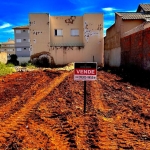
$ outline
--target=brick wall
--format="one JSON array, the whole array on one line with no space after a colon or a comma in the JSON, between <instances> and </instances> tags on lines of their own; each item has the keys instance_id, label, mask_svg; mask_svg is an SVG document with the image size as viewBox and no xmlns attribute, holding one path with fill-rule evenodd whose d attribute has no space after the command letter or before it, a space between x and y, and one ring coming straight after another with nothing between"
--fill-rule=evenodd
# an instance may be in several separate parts
<instances>
[{"instance_id":1,"label":"brick wall","mask_svg":"<svg viewBox=\"0 0 150 150\"><path fill-rule=\"evenodd\" d=\"M148 29L142 30L140 31L125 37L121 38L121 63L122 65L131 64L147 70L150 70L150 28L146 28Z\"/></svg>"}]
</instances>

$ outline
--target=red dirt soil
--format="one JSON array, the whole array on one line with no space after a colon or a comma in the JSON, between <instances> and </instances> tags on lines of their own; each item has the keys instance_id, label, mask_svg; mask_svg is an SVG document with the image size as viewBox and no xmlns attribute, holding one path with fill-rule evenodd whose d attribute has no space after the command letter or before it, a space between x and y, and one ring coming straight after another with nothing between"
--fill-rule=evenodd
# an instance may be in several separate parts
<instances>
[{"instance_id":1,"label":"red dirt soil","mask_svg":"<svg viewBox=\"0 0 150 150\"><path fill-rule=\"evenodd\" d=\"M40 70L38 71L15 73L4 77L0 77L0 150L6 149L9 150L51 150L90 150L94 149L98 150L150 150L150 93L148 89L143 87L133 85L128 82L121 82L122 78L114 74L103 71L98 71L98 79L95 81L91 81L87 82L87 111L84 115L83 111L84 83L81 81L73 81L73 71Z\"/></svg>"}]
</instances>

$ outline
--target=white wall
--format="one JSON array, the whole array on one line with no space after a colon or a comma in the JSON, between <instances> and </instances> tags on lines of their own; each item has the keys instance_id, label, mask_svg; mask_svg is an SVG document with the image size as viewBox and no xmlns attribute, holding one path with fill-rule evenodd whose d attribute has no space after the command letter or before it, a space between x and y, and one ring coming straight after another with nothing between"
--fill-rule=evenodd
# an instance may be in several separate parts
<instances>
[{"instance_id":1,"label":"white wall","mask_svg":"<svg viewBox=\"0 0 150 150\"><path fill-rule=\"evenodd\" d=\"M6 64L7 62L7 53L5 52L0 52L0 62Z\"/></svg>"},{"instance_id":2,"label":"white wall","mask_svg":"<svg viewBox=\"0 0 150 150\"><path fill-rule=\"evenodd\" d=\"M109 65L111 67L119 67L121 63L121 47L116 48L111 50L105 50L104 53L104 57L105 65Z\"/></svg>"},{"instance_id":3,"label":"white wall","mask_svg":"<svg viewBox=\"0 0 150 150\"><path fill-rule=\"evenodd\" d=\"M19 62L19 64L24 63L28 63L28 62L30 59L30 57L18 57L18 59L17 59Z\"/></svg>"}]
</instances>

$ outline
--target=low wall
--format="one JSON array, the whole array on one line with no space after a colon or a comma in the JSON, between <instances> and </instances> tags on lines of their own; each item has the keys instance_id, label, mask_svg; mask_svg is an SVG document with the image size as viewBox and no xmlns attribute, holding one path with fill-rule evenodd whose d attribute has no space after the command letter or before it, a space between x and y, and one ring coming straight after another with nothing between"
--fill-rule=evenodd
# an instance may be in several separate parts
<instances>
[{"instance_id":1,"label":"low wall","mask_svg":"<svg viewBox=\"0 0 150 150\"><path fill-rule=\"evenodd\" d=\"M19 62L19 64L24 63L28 63L28 62L30 59L30 57L18 57L18 59L17 59Z\"/></svg>"},{"instance_id":2,"label":"low wall","mask_svg":"<svg viewBox=\"0 0 150 150\"><path fill-rule=\"evenodd\" d=\"M119 67L121 63L121 47L117 47L119 48L115 48L110 50L105 50L104 53L104 59L105 65L107 65L111 67Z\"/></svg>"},{"instance_id":3,"label":"low wall","mask_svg":"<svg viewBox=\"0 0 150 150\"><path fill-rule=\"evenodd\" d=\"M60 65L67 64L73 62L93 62L93 61L97 62L98 66L104 66L104 60L103 55L104 57L103 46L101 49L100 44L95 45L93 48L89 46L85 45L87 46L81 47L52 47L50 51L51 56L53 59L56 65Z\"/></svg>"},{"instance_id":4,"label":"low wall","mask_svg":"<svg viewBox=\"0 0 150 150\"><path fill-rule=\"evenodd\" d=\"M0 52L0 62L6 64L7 62L7 53L5 52Z\"/></svg>"}]
</instances>

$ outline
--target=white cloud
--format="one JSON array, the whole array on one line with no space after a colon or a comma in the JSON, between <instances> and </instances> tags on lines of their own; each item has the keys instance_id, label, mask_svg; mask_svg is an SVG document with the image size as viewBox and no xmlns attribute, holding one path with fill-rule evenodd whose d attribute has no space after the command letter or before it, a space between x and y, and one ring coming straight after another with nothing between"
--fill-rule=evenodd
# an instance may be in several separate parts
<instances>
[{"instance_id":1,"label":"white cloud","mask_svg":"<svg viewBox=\"0 0 150 150\"><path fill-rule=\"evenodd\" d=\"M104 14L104 17L111 16L115 16L115 13L113 12L109 13Z\"/></svg>"},{"instance_id":2,"label":"white cloud","mask_svg":"<svg viewBox=\"0 0 150 150\"><path fill-rule=\"evenodd\" d=\"M14 33L14 30L12 29L8 30L6 30L2 32L9 33Z\"/></svg>"},{"instance_id":3,"label":"white cloud","mask_svg":"<svg viewBox=\"0 0 150 150\"><path fill-rule=\"evenodd\" d=\"M87 7L82 7L76 10L83 11L85 11L86 9L86 11L90 9L96 7L94 6L91 6Z\"/></svg>"},{"instance_id":4,"label":"white cloud","mask_svg":"<svg viewBox=\"0 0 150 150\"><path fill-rule=\"evenodd\" d=\"M126 11L126 10L123 12L136 12L138 10L130 10Z\"/></svg>"},{"instance_id":5,"label":"white cloud","mask_svg":"<svg viewBox=\"0 0 150 150\"><path fill-rule=\"evenodd\" d=\"M108 12L113 11L118 10L116 9L111 7L106 7L108 8L102 8L103 11L110 11Z\"/></svg>"},{"instance_id":6,"label":"white cloud","mask_svg":"<svg viewBox=\"0 0 150 150\"><path fill-rule=\"evenodd\" d=\"M8 27L12 26L12 25L8 23L4 23L4 24L0 26L0 29L8 28Z\"/></svg>"}]
</instances>

